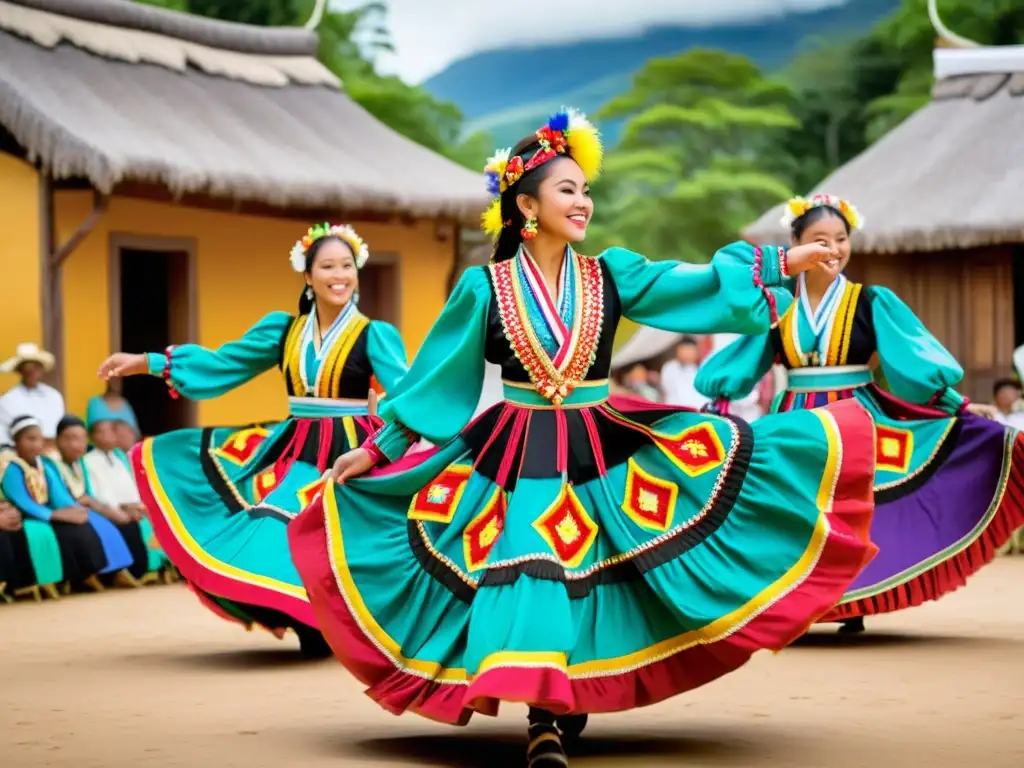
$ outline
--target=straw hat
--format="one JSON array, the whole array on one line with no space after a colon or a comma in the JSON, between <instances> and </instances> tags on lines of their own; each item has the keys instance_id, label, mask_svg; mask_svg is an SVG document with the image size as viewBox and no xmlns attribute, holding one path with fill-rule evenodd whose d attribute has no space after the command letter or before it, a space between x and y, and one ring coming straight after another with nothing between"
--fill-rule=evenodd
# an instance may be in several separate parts
<instances>
[{"instance_id":1,"label":"straw hat","mask_svg":"<svg viewBox=\"0 0 1024 768\"><path fill-rule=\"evenodd\" d=\"M34 343L22 343L17 346L15 355L0 364L0 373L10 373L16 371L23 363L30 362L40 363L47 372L53 369L55 364L55 358L50 352L41 349Z\"/></svg>"}]
</instances>

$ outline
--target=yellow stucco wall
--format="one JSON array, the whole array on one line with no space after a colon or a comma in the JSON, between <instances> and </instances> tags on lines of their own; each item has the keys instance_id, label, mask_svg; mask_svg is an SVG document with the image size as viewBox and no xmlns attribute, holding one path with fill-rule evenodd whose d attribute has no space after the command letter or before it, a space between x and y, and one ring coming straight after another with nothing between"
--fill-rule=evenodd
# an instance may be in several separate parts
<instances>
[{"instance_id":1,"label":"yellow stucco wall","mask_svg":"<svg viewBox=\"0 0 1024 768\"><path fill-rule=\"evenodd\" d=\"M63 278L65 322L65 394L69 410L82 412L88 398L102 390L95 374L98 363L110 352L108 258L111 234L195 238L197 245L198 343L211 347L238 337L263 314L278 309L293 311L303 280L289 268L288 250L308 225L304 222L249 216L115 197L100 222L65 263ZM414 226L352 222L373 251L399 254L400 328L410 353L414 354L446 300L446 281L454 256L454 241L438 242L432 222L422 222ZM202 403L198 410L199 424L230 424L282 417L287 411L280 374L275 369L224 397ZM58 241L67 240L92 209L91 193L63 191L56 196L55 215Z\"/></svg>"},{"instance_id":2,"label":"yellow stucco wall","mask_svg":"<svg viewBox=\"0 0 1024 768\"><path fill-rule=\"evenodd\" d=\"M0 305L4 308L0 331L0 361L12 355L18 342L42 343L42 330L40 295L40 265L39 182L35 169L24 161L0 152ZM17 383L17 376L0 374L0 393Z\"/></svg>"}]
</instances>

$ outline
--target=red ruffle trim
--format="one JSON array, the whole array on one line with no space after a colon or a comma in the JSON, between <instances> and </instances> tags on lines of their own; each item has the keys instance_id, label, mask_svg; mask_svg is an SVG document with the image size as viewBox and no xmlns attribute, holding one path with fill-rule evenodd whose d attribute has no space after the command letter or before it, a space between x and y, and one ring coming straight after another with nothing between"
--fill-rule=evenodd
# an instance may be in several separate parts
<instances>
[{"instance_id":1,"label":"red ruffle trim","mask_svg":"<svg viewBox=\"0 0 1024 768\"><path fill-rule=\"evenodd\" d=\"M821 619L822 622L832 622L898 611L935 600L965 585L969 577L992 561L1000 549L1024 524L1024 434L1019 434L1014 442L1011 457L1011 467L1003 497L990 523L966 549L901 585L874 596L864 598L838 606Z\"/></svg>"}]
</instances>

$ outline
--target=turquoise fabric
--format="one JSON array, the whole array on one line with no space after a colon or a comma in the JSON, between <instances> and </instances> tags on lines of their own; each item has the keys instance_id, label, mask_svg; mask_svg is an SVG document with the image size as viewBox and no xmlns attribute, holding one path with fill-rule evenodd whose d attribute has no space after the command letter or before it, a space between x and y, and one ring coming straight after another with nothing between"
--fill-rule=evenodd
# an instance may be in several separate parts
<instances>
[{"instance_id":1,"label":"turquoise fabric","mask_svg":"<svg viewBox=\"0 0 1024 768\"><path fill-rule=\"evenodd\" d=\"M139 432L138 424L134 410L126 400L120 408L113 408L101 394L89 399L86 410L86 424L88 428L100 421L108 421L123 422L131 426L138 435Z\"/></svg>"},{"instance_id":2,"label":"turquoise fabric","mask_svg":"<svg viewBox=\"0 0 1024 768\"><path fill-rule=\"evenodd\" d=\"M954 415L963 406L964 398L954 388L963 380L963 370L956 360L926 328L911 310L889 289L876 286L872 289L872 307L881 369L887 387L897 398L919 404L932 404ZM938 393L939 399L932 401Z\"/></svg>"},{"instance_id":3,"label":"turquoise fabric","mask_svg":"<svg viewBox=\"0 0 1024 768\"><path fill-rule=\"evenodd\" d=\"M265 316L247 331L241 339L226 343L214 351L195 344L187 344L175 347L172 353L171 381L181 395L193 399L209 399L225 394L277 365L283 337L292 321L292 316L285 312L274 312ZM161 378L166 364L166 355L162 353L148 353L149 373Z\"/></svg>"},{"instance_id":4,"label":"turquoise fabric","mask_svg":"<svg viewBox=\"0 0 1024 768\"><path fill-rule=\"evenodd\" d=\"M403 430L402 426L436 444L444 443L454 437L471 418L478 405L484 377L484 343L491 293L489 278L485 268L470 268L464 273L424 341L405 378L391 391L380 409L380 416L387 424L375 439L377 447L393 461L405 452L414 440Z\"/></svg>"},{"instance_id":5,"label":"turquoise fabric","mask_svg":"<svg viewBox=\"0 0 1024 768\"><path fill-rule=\"evenodd\" d=\"M791 370L789 374L788 389L795 392L819 392L838 391L858 388L872 383L874 379L873 372L866 366L836 366L834 367L809 367Z\"/></svg>"},{"instance_id":6,"label":"turquoise fabric","mask_svg":"<svg viewBox=\"0 0 1024 768\"><path fill-rule=\"evenodd\" d=\"M730 401L739 400L749 395L771 369L777 357L772 344L770 331L741 337L714 353L701 363L694 384L696 390L710 400L725 399Z\"/></svg>"},{"instance_id":7,"label":"turquoise fabric","mask_svg":"<svg viewBox=\"0 0 1024 768\"><path fill-rule=\"evenodd\" d=\"M622 248L611 248L600 257L608 267L623 305L623 315L634 322L674 332L699 333L727 332L747 334L766 332L772 324L771 310L762 290L753 283L754 248L747 243L736 242L718 251L709 265L699 266L670 260L653 262L640 255ZM782 285L777 256L766 256L762 262L762 280L778 301L786 295ZM775 249L765 247L766 252L774 255Z\"/></svg>"},{"instance_id":8,"label":"turquoise fabric","mask_svg":"<svg viewBox=\"0 0 1024 768\"><path fill-rule=\"evenodd\" d=\"M26 537L30 556L36 576L37 584L42 585L58 584L64 580L63 567L59 545L55 534L49 523L30 518L23 518L23 527Z\"/></svg>"},{"instance_id":9,"label":"turquoise fabric","mask_svg":"<svg viewBox=\"0 0 1024 768\"><path fill-rule=\"evenodd\" d=\"M577 386L562 402L562 407L567 408L601 404L608 399L610 387L607 381L596 386ZM514 386L503 382L503 398L508 402L528 407L550 407L550 402L532 387Z\"/></svg>"},{"instance_id":10,"label":"turquoise fabric","mask_svg":"<svg viewBox=\"0 0 1024 768\"><path fill-rule=\"evenodd\" d=\"M387 394L393 391L408 372L407 352L399 331L392 325L384 321L372 320L368 330L368 343L367 350L374 376Z\"/></svg>"},{"instance_id":11,"label":"turquoise fabric","mask_svg":"<svg viewBox=\"0 0 1024 768\"><path fill-rule=\"evenodd\" d=\"M823 424L811 411L758 421L750 466L735 506L719 529L697 547L645 574L641 580L603 584L584 599L570 600L564 584L522 575L511 584L476 590L472 605L461 601L438 581L425 575L423 567L411 554L406 530L411 496L450 466L470 466L463 442L458 437L425 463L398 474L354 479L334 490L339 517L341 557L368 612L408 658L476 673L484 659L496 652L564 652L570 665L639 653L688 631L700 632L731 612L748 610L752 598L773 584L808 551L819 515L816 499L828 456ZM583 506L600 530L584 561L567 570L578 573L604 559L642 547L660 534L637 524L623 512L627 464L612 467L606 476L573 488ZM521 478L509 498L504 527L487 561L490 566L519 558L550 557L551 550L533 524L556 501L563 482L556 478ZM497 486L473 471L450 523L422 522L425 541L439 563L451 564L468 579L479 580L485 571L466 564L464 533L494 495ZM704 507L721 476L716 470L694 478L683 473L655 446L646 446L632 457L642 470L678 488L677 514L682 516ZM726 447L734 445L729 421L705 413L669 413L655 426L660 434L675 434L702 424L710 425Z\"/></svg>"}]
</instances>

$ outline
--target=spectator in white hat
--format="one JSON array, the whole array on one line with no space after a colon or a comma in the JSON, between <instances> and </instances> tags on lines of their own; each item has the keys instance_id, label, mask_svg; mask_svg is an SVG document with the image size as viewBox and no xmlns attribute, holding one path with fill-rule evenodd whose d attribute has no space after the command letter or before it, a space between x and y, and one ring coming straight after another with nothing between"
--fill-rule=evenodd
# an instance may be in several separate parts
<instances>
[{"instance_id":1,"label":"spectator in white hat","mask_svg":"<svg viewBox=\"0 0 1024 768\"><path fill-rule=\"evenodd\" d=\"M22 381L0 397L0 446L11 446L11 441L8 429L11 422L17 416L25 415L35 418L40 424L48 451L53 449L58 421L65 415L65 402L60 392L42 381L43 375L53 369L55 363L54 356L33 343L22 343L17 346L15 355L0 364L0 373L18 373Z\"/></svg>"}]
</instances>

